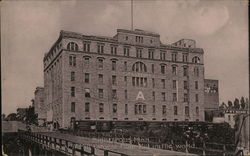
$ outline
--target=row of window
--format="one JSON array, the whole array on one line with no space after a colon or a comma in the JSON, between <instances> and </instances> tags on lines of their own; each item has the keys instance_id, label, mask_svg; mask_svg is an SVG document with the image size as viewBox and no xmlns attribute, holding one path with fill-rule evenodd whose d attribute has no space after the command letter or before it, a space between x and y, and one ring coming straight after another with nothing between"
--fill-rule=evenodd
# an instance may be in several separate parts
<instances>
[{"instance_id":1,"label":"row of window","mask_svg":"<svg viewBox=\"0 0 250 156\"><path fill-rule=\"evenodd\" d=\"M67 50L73 51L77 51L79 50L78 45L74 42L69 42L67 46ZM136 57L139 58L143 58L143 48L136 48ZM104 44L97 44L97 53L102 54L104 53ZM86 52L90 52L90 42L84 42L83 47L83 51ZM130 47L125 46L123 49L124 54L123 55L128 57L129 55L130 57ZM111 54L116 55L117 55L117 46L115 45L111 45L110 52L111 50ZM148 49L148 58L150 59L154 59L154 49ZM167 60L166 57L166 51L161 51L160 54L160 60ZM173 52L171 56L171 60L176 62L177 60L178 53L177 52ZM188 62L188 55L187 53L183 53L182 56L182 62ZM200 58L196 56L192 58L192 63L200 63ZM140 37L138 40L140 41Z\"/></svg>"},{"instance_id":2,"label":"row of window","mask_svg":"<svg viewBox=\"0 0 250 156\"><path fill-rule=\"evenodd\" d=\"M147 114L147 108L146 104L142 103L139 103L134 105L134 111L135 115L140 115ZM85 104L85 112L88 113L90 112L90 104L91 103L87 102ZM99 113L104 113L104 105L103 103L99 103ZM166 105L162 105L162 115L166 115L167 113L167 107ZM115 102L112 106L112 111L113 113L117 113L117 105ZM190 115L189 110L189 106L185 106L185 115L188 116ZM75 102L71 102L71 112L75 112ZM127 116L128 112L128 104L125 104L124 107L124 112ZM174 115L178 115L178 107L176 106L174 106ZM155 114L156 112L156 106L154 105L152 105L152 114ZM196 112L196 116L199 116L199 107L196 107L195 112Z\"/></svg>"},{"instance_id":3,"label":"row of window","mask_svg":"<svg viewBox=\"0 0 250 156\"><path fill-rule=\"evenodd\" d=\"M147 81L148 82L146 77L132 77L132 86L143 87L147 87L148 85ZM89 73L85 73L84 76L84 82L86 83L90 83L90 75ZM117 85L117 77L116 75L112 75L112 85ZM103 74L98 74L98 80L99 84L103 84ZM161 79L161 85L164 90L166 87L166 79ZM189 89L188 85L188 81L184 80L183 83L183 89ZM177 80L173 80L172 83L173 89L177 89ZM73 70L71 73L71 81L75 81L75 73ZM152 88L155 88L155 78L152 78ZM195 81L195 89L199 89L199 85L198 81ZM127 76L124 76L124 80L126 86L127 84Z\"/></svg>"},{"instance_id":4,"label":"row of window","mask_svg":"<svg viewBox=\"0 0 250 156\"><path fill-rule=\"evenodd\" d=\"M147 72L147 67L144 63L140 62L137 62L132 65L132 71L139 72ZM75 55L70 55L69 58L69 65L72 66L76 66L76 59ZM99 69L103 69L104 65L104 60L102 58L98 58L98 67ZM165 74L166 72L167 66L165 64L161 64L160 66L160 70L161 74ZM117 67L117 61L113 60L112 59L111 66L112 71L116 71ZM172 65L172 73L173 75L177 75L177 71L178 67L177 65ZM183 76L188 76L188 68L187 66L183 66ZM89 67L89 57L85 57L84 62L85 67ZM194 67L194 74L195 76L199 76L199 69L198 67ZM155 73L155 68L154 64L151 64L151 72L154 73ZM124 61L124 71L127 71L127 63L128 62Z\"/></svg>"},{"instance_id":5,"label":"row of window","mask_svg":"<svg viewBox=\"0 0 250 156\"><path fill-rule=\"evenodd\" d=\"M104 89L98 89L98 98L102 99L103 97L104 99ZM183 102L189 102L189 95L188 93L184 93L183 96ZM178 99L177 93L172 93L172 101L177 103ZM117 99L117 91L116 89L112 89L112 99ZM90 89L86 88L85 91L85 97L90 98L91 96ZM162 101L166 101L167 97L166 99L166 92L161 92L161 97ZM75 87L71 87L71 97L75 97ZM152 98L154 102L156 98L156 94L154 90L152 93ZM128 94L127 90L124 90L124 98L127 99L128 99ZM199 102L199 94L195 94L195 102Z\"/></svg>"}]
</instances>

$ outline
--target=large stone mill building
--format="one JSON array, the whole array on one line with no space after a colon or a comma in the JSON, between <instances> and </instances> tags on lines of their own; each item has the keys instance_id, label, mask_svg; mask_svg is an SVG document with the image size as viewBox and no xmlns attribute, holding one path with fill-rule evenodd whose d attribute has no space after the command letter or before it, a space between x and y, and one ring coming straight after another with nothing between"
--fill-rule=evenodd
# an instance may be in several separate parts
<instances>
[{"instance_id":1,"label":"large stone mill building","mask_svg":"<svg viewBox=\"0 0 250 156\"><path fill-rule=\"evenodd\" d=\"M113 37L88 36L77 33L65 31L61 31L58 39L51 48L44 58L44 93L45 97L44 101L47 112L52 112L53 121L57 121L61 127L69 127L71 119L82 120L127 120L136 121L140 120L147 121L204 121L204 72L203 49L197 48L194 40L188 39L183 39L172 44L165 44L161 43L159 34L149 32L137 29L133 31L130 30L118 29L117 34Z\"/></svg>"}]
</instances>

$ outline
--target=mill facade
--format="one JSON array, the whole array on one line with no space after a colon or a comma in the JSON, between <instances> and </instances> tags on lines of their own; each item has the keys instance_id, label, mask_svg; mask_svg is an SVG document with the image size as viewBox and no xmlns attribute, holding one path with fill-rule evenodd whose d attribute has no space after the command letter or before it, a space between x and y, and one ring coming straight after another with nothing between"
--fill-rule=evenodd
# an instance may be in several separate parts
<instances>
[{"instance_id":1,"label":"mill facade","mask_svg":"<svg viewBox=\"0 0 250 156\"><path fill-rule=\"evenodd\" d=\"M165 44L161 43L159 34L136 29L135 31L119 29L114 37L89 36L67 31L61 31L58 39L44 57L44 93L45 97L44 101L47 112L52 112L53 121L57 121L61 127L69 127L71 120L98 120L161 121L204 121L204 72L203 49L197 48L194 40L188 39L183 39L172 44Z\"/></svg>"}]
</instances>

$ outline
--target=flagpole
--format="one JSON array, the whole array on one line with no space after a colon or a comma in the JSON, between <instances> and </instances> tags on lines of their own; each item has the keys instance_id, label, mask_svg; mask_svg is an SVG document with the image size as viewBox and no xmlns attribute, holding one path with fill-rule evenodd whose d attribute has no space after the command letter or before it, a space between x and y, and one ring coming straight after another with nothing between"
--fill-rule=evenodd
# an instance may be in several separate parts
<instances>
[{"instance_id":1,"label":"flagpole","mask_svg":"<svg viewBox=\"0 0 250 156\"><path fill-rule=\"evenodd\" d=\"M131 29L133 32L133 0L131 0Z\"/></svg>"}]
</instances>

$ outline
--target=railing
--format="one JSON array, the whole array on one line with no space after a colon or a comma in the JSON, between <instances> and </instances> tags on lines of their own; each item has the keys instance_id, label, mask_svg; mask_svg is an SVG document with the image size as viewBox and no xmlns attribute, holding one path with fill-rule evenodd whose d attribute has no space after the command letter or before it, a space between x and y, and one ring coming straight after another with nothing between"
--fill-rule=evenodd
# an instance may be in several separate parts
<instances>
[{"instance_id":1,"label":"railing","mask_svg":"<svg viewBox=\"0 0 250 156\"><path fill-rule=\"evenodd\" d=\"M235 150L236 146L232 144L223 144L204 142L197 143L190 141L186 140L182 141L178 140L164 140L164 141L158 138L153 138L130 136L122 134L117 133L97 132L76 131L75 133L71 132L71 134L84 137L100 139L101 140L116 142L120 143L124 143L141 146L160 149L176 151L194 154L203 155L220 155L229 156L234 155ZM66 131L65 131L64 133L70 133Z\"/></svg>"},{"instance_id":2,"label":"railing","mask_svg":"<svg viewBox=\"0 0 250 156\"><path fill-rule=\"evenodd\" d=\"M95 151L98 150L99 150L103 151L104 155L105 156L109 156L109 154L114 154L124 156L128 156L128 155L121 153L113 151L92 146L84 144L77 143L67 140L59 138L52 137L50 136L44 135L40 133L26 132L28 131L18 130L20 139L23 139L30 142L34 142L41 145L46 148L50 150L54 150L62 153L68 155L72 155L72 156L76 155L76 152L79 152L82 156L85 155L95 155Z\"/></svg>"}]
</instances>

